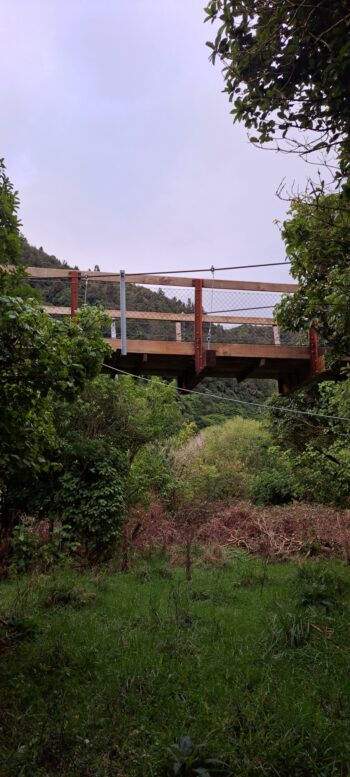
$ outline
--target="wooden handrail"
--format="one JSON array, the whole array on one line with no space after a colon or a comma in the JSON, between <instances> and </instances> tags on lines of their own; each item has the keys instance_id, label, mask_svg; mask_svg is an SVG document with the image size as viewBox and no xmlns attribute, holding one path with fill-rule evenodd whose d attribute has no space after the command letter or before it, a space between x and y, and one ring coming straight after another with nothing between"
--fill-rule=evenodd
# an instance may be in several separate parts
<instances>
[{"instance_id":1,"label":"wooden handrail","mask_svg":"<svg viewBox=\"0 0 350 777\"><path fill-rule=\"evenodd\" d=\"M267 292L294 293L298 288L297 284L265 282L256 281L222 280L203 279L203 288L227 290ZM126 283L132 283L140 285L154 285L162 287L168 286L193 288L196 278L184 277L138 274L140 275L126 275ZM72 270L68 269L49 268L39 267L27 267L26 269L30 277L41 279L57 278L68 279ZM80 278L86 276L91 280L96 280L107 283L109 282L119 283L119 273L106 273L91 271L86 271L80 270Z\"/></svg>"}]
</instances>

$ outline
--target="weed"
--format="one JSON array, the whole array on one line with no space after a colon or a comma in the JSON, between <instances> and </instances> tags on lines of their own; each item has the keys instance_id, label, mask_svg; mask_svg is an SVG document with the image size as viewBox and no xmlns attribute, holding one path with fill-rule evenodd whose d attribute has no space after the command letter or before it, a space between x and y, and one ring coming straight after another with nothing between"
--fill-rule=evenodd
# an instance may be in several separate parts
<instances>
[{"instance_id":1,"label":"weed","mask_svg":"<svg viewBox=\"0 0 350 777\"><path fill-rule=\"evenodd\" d=\"M0 651L5 651L5 650L15 646L18 642L25 641L30 641L36 638L41 629L33 618L19 618L15 616L8 616L10 617L0 619Z\"/></svg>"},{"instance_id":2,"label":"weed","mask_svg":"<svg viewBox=\"0 0 350 777\"><path fill-rule=\"evenodd\" d=\"M185 595L181 593L179 588L173 586L170 591L169 600L170 608L172 605L176 626L179 629L184 629L191 627L193 620L193 618L189 610L189 598L190 594L186 592Z\"/></svg>"},{"instance_id":3,"label":"weed","mask_svg":"<svg viewBox=\"0 0 350 777\"><path fill-rule=\"evenodd\" d=\"M77 609L89 605L94 601L96 594L83 588L77 587L70 581L64 580L62 581L53 581L47 588L42 599L42 603L45 608L55 608L68 606Z\"/></svg>"},{"instance_id":4,"label":"weed","mask_svg":"<svg viewBox=\"0 0 350 777\"><path fill-rule=\"evenodd\" d=\"M320 606L329 611L339 608L343 602L345 594L349 587L348 582L338 575L322 566L319 565L315 566L301 566L298 570L295 577L295 582L297 591L298 603L304 607L315 607Z\"/></svg>"},{"instance_id":5,"label":"weed","mask_svg":"<svg viewBox=\"0 0 350 777\"><path fill-rule=\"evenodd\" d=\"M191 595L191 598L195 601L207 601L210 599L210 595L208 592L200 590L194 590Z\"/></svg>"},{"instance_id":6,"label":"weed","mask_svg":"<svg viewBox=\"0 0 350 777\"><path fill-rule=\"evenodd\" d=\"M170 769L166 770L166 775L172 775L180 777L216 777L216 775L227 773L227 767L223 762L216 759L209 758L205 756L206 745L202 744L195 746L189 736L182 736L168 751L170 763Z\"/></svg>"},{"instance_id":7,"label":"weed","mask_svg":"<svg viewBox=\"0 0 350 777\"><path fill-rule=\"evenodd\" d=\"M204 566L208 566L219 567L223 566L227 564L227 550L224 546L217 544L204 544L200 546L200 559L199 563Z\"/></svg>"},{"instance_id":8,"label":"weed","mask_svg":"<svg viewBox=\"0 0 350 777\"><path fill-rule=\"evenodd\" d=\"M300 615L288 612L280 612L273 616L272 623L268 634L265 638L265 645L266 653L271 653L288 648L297 648L304 647L310 639L312 631L310 620L304 615Z\"/></svg>"}]
</instances>

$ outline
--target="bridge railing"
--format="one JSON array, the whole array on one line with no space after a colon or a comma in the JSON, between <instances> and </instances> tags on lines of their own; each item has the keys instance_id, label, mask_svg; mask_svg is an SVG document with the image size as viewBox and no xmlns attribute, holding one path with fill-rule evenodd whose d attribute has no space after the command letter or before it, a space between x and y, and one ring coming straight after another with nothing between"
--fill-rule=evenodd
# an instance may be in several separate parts
<instances>
[{"instance_id":1,"label":"bridge railing","mask_svg":"<svg viewBox=\"0 0 350 777\"><path fill-rule=\"evenodd\" d=\"M149 339L170 340L201 343L201 347L212 347L217 342L267 342L278 345L288 339L288 333L279 332L274 320L274 309L284 293L293 293L298 288L295 284L217 279L210 278L202 279L173 276L140 275L126 275L126 311L128 339ZM31 277L42 281L63 279L70 283L70 306L47 306L47 310L54 315L73 315L80 304L95 304L99 299L100 284L112 284L113 294L108 295L109 300L114 297L115 304L113 308L107 307L107 311L112 319L111 337L118 339L120 332L119 274L37 267L28 269ZM106 295L101 294L101 302Z\"/></svg>"},{"instance_id":2,"label":"bridge railing","mask_svg":"<svg viewBox=\"0 0 350 777\"><path fill-rule=\"evenodd\" d=\"M284 346L291 346L285 358L296 358L297 346L301 345L304 359L306 344L309 355L311 374L318 374L322 368L322 357L319 353L317 335L314 328L300 337L279 330L274 319L274 309L284 293L294 294L298 287L294 284L269 282L194 278L164 275L133 274L125 276L127 345L135 353L184 353L193 356L195 373L199 376L208 367L215 365L216 355L234 355L249 358L256 352L264 350L269 358L280 357ZM48 312L56 316L74 315L80 305L102 303L112 320L110 336L110 343L117 352L121 349L120 326L121 319L120 302L120 274L53 268L32 267L27 269L31 278L47 289L49 279L62 291L66 283L70 284L70 306L45 306ZM63 295L67 299L67 288Z\"/></svg>"}]
</instances>

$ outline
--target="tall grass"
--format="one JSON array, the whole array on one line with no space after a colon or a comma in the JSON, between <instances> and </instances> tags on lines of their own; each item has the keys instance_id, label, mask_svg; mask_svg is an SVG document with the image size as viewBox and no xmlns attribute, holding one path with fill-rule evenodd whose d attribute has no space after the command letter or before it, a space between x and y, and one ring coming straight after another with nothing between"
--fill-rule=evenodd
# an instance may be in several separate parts
<instances>
[{"instance_id":1,"label":"tall grass","mask_svg":"<svg viewBox=\"0 0 350 777\"><path fill-rule=\"evenodd\" d=\"M349 774L350 750L349 726L350 652L348 645L348 592L342 589L342 606L328 609L318 602L306 606L299 601L306 581L293 564L270 565L268 577L262 588L263 561L237 554L220 567L195 566L191 585L185 582L182 570L169 570L160 557L141 562L131 575L78 573L66 568L34 579L26 578L1 585L1 649L0 777L52 777L164 777L174 773L175 762L181 776L195 774L286 777L344 777ZM333 579L347 579L348 569L332 561L326 567ZM191 741L192 751L181 755L180 743ZM304 567L313 570L311 562Z\"/></svg>"}]
</instances>

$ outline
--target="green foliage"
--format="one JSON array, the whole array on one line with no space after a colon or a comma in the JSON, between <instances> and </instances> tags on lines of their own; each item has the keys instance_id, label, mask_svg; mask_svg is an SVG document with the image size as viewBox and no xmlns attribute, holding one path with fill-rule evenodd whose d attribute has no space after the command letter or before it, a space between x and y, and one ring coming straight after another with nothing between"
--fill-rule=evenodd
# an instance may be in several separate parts
<instances>
[{"instance_id":1,"label":"green foliage","mask_svg":"<svg viewBox=\"0 0 350 777\"><path fill-rule=\"evenodd\" d=\"M114 548L121 534L125 511L125 500L127 468L124 451L111 446L106 450L99 447L98 442L93 440L77 446L67 447L65 451L65 470L58 480L55 498L55 509L64 523L70 526L71 536L89 553L95 552L100 556Z\"/></svg>"},{"instance_id":2,"label":"green foliage","mask_svg":"<svg viewBox=\"0 0 350 777\"><path fill-rule=\"evenodd\" d=\"M27 525L23 522L15 527L13 533L11 540L11 549L13 556L13 560L12 567L14 571L20 574L25 573L38 564L40 556L41 543L38 535L33 531L33 527Z\"/></svg>"},{"instance_id":3,"label":"green foliage","mask_svg":"<svg viewBox=\"0 0 350 777\"><path fill-rule=\"evenodd\" d=\"M297 494L297 485L290 472L285 470L281 470L277 469L266 470L262 471L255 477L251 487L251 495L255 503L262 505L278 505L285 504L296 498ZM276 467L279 465L276 462Z\"/></svg>"},{"instance_id":4,"label":"green foliage","mask_svg":"<svg viewBox=\"0 0 350 777\"><path fill-rule=\"evenodd\" d=\"M234 379L205 378L200 385L201 396L196 395L182 396L181 401L185 417L190 420L194 420L198 429L203 429L207 427L223 423L228 419L238 415L250 418L254 418L259 415L259 411L254 405L244 404L244 402L259 403L263 404L274 390L274 382L269 380L249 380L239 383ZM259 342L259 334L256 327L248 334L244 326L235 328L235 342ZM232 330L223 330L218 340L223 341L227 340L232 342L233 337ZM232 400L241 400L243 404L236 403Z\"/></svg>"},{"instance_id":5,"label":"green foliage","mask_svg":"<svg viewBox=\"0 0 350 777\"><path fill-rule=\"evenodd\" d=\"M3 267L0 274L0 492L1 530L8 534L16 522L19 511L27 506L26 502L35 480L49 465L50 453L56 443L56 435L52 415L52 406L55 399L73 400L87 381L99 372L105 355L108 350L101 336L101 326L107 317L99 310L82 310L73 321L58 322L50 318L40 307L34 296L29 296L29 287L25 288L25 275L23 271L6 268L8 264L14 264L19 259L21 247L17 214L18 197L5 174L4 162L0 159L0 263Z\"/></svg>"},{"instance_id":6,"label":"green foliage","mask_svg":"<svg viewBox=\"0 0 350 777\"><path fill-rule=\"evenodd\" d=\"M167 772L167 776L171 774L175 777L209 777L227 773L224 762L214 759L205 756L206 744L194 745L189 736L182 736L169 750L169 757L172 762L171 770Z\"/></svg>"},{"instance_id":7,"label":"green foliage","mask_svg":"<svg viewBox=\"0 0 350 777\"><path fill-rule=\"evenodd\" d=\"M242 777L322 777L346 777L350 758L349 727L350 723L349 628L348 609L296 608L295 564L269 564L269 579L264 587L236 585L244 577L254 577L261 572L261 560L240 553L220 569L194 567L193 590L207 594L194 598L179 569L168 569L172 576L151 575L145 584L137 568L129 576L110 571L101 576L64 567L45 575L6 581L1 585L0 638L0 693L1 699L0 762L8 774L29 777L139 777L171 775L175 759L167 755L183 734L189 736L199 760L195 767L204 768L214 777L222 772L219 765L202 763L209 756L227 765L227 774ZM324 570L346 578L347 568L333 561L321 563ZM184 758L176 751L176 761L185 769ZM343 604L348 605L350 593L346 591ZM205 748L196 749L197 743L205 743Z\"/></svg>"},{"instance_id":8,"label":"green foliage","mask_svg":"<svg viewBox=\"0 0 350 777\"><path fill-rule=\"evenodd\" d=\"M130 480L129 501L129 505L142 505L146 507L149 505L152 494L157 494L157 496L165 502L171 501L176 485L176 479L173 471L171 459L168 448L163 445L149 445L142 448L132 463Z\"/></svg>"},{"instance_id":9,"label":"green foliage","mask_svg":"<svg viewBox=\"0 0 350 777\"><path fill-rule=\"evenodd\" d=\"M19 204L19 198L10 181L6 174L4 159L0 158L0 265L13 264L17 264L21 253L20 232L20 222L17 215Z\"/></svg>"},{"instance_id":10,"label":"green foliage","mask_svg":"<svg viewBox=\"0 0 350 777\"><path fill-rule=\"evenodd\" d=\"M350 493L350 407L349 378L340 383L326 382L309 387L288 397L271 398L269 405L272 410L269 422L273 438L278 446L286 452L287 459L297 481L299 495L320 503L332 503L342 506L348 506ZM298 412L275 412L279 408ZM345 420L337 420L337 417L349 419L349 423Z\"/></svg>"},{"instance_id":11,"label":"green foliage","mask_svg":"<svg viewBox=\"0 0 350 777\"><path fill-rule=\"evenodd\" d=\"M249 493L251 480L258 471L265 466L270 440L268 430L259 421L244 419L238 416L220 426L211 427L204 430L180 450L174 452L174 466L181 485L181 493L187 504L209 499L216 500L247 497Z\"/></svg>"},{"instance_id":12,"label":"green foliage","mask_svg":"<svg viewBox=\"0 0 350 777\"><path fill-rule=\"evenodd\" d=\"M96 594L93 592L82 587L78 587L70 578L57 577L57 579L53 578L45 588L42 600L42 606L48 609L63 607L70 607L73 609L79 609L88 605L94 601Z\"/></svg>"},{"instance_id":13,"label":"green foliage","mask_svg":"<svg viewBox=\"0 0 350 777\"><path fill-rule=\"evenodd\" d=\"M25 499L25 486L47 466L47 453L54 444L55 432L52 416L52 407L55 397L72 400L83 387L86 380L96 374L100 368L107 348L100 334L103 315L96 310L84 311L72 321L56 322L42 311L35 300L25 300L18 296L6 296L6 283L0 301L0 463L1 470L0 483L4 510L4 500L9 501L14 509L19 508L21 492L18 488L18 478L21 478L22 495Z\"/></svg>"},{"instance_id":14,"label":"green foliage","mask_svg":"<svg viewBox=\"0 0 350 777\"><path fill-rule=\"evenodd\" d=\"M174 388L155 378L150 383L142 384L126 376L114 381L109 375L101 375L93 381L89 381L74 403L60 402L54 405L55 444L53 448L49 470L41 476L36 493L31 500L31 510L38 515L46 514L68 526L72 540L80 544L82 552L94 557L113 553L122 532L127 508L142 498L147 478L142 466L147 464L147 456L142 457L142 450L145 445L151 453L156 442L173 435L182 423L181 411L174 397ZM155 471L158 458L151 455L149 470ZM130 473L134 467L138 453L140 458L133 477Z\"/></svg>"},{"instance_id":15,"label":"green foliage","mask_svg":"<svg viewBox=\"0 0 350 777\"><path fill-rule=\"evenodd\" d=\"M312 566L308 566L304 565L298 569L295 578L298 600L301 606L306 607L313 607L320 606L329 611L333 610L341 606L350 583L342 577L329 570L322 565Z\"/></svg>"},{"instance_id":16,"label":"green foliage","mask_svg":"<svg viewBox=\"0 0 350 777\"><path fill-rule=\"evenodd\" d=\"M348 292L350 280L349 258L350 254L350 199L342 194L333 194L328 196L300 198L292 202L289 213L290 218L283 223L282 236L285 243L287 256L291 263L291 273L298 282L299 288L295 294L284 297L276 309L277 319L281 327L293 331L305 330L314 321L322 341L328 345L332 359L350 354L350 308L348 300Z\"/></svg>"},{"instance_id":17,"label":"green foliage","mask_svg":"<svg viewBox=\"0 0 350 777\"><path fill-rule=\"evenodd\" d=\"M339 145L341 151L343 175L347 173L349 145L350 115L349 102L349 46L347 22L348 16L348 3L323 0L311 5L298 0L267 2L256 0L210 0L206 8L207 20L219 25L214 41L208 44L212 51L211 58L214 64L217 58L222 62L226 91L233 106L232 112L235 121L243 121L248 130L253 130L252 142L264 144L276 139L277 146L288 150L333 152ZM294 130L311 131L305 143Z\"/></svg>"},{"instance_id":18,"label":"green foliage","mask_svg":"<svg viewBox=\"0 0 350 777\"><path fill-rule=\"evenodd\" d=\"M11 549L11 571L20 575L28 572L34 569L42 570L47 570L53 565L63 560L67 554L76 549L76 543L72 542L70 527L60 525L53 527L48 540L44 541L37 529L35 521L29 518L24 518L18 525L14 527L10 545Z\"/></svg>"},{"instance_id":19,"label":"green foliage","mask_svg":"<svg viewBox=\"0 0 350 777\"><path fill-rule=\"evenodd\" d=\"M312 635L312 631L309 618L303 614L285 611L280 609L273 617L270 629L264 640L264 645L267 649L267 653L274 653L282 650L303 648L309 641Z\"/></svg>"}]
</instances>

